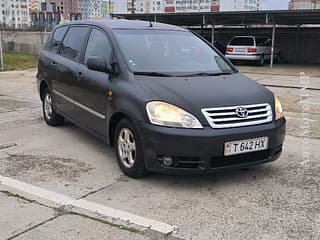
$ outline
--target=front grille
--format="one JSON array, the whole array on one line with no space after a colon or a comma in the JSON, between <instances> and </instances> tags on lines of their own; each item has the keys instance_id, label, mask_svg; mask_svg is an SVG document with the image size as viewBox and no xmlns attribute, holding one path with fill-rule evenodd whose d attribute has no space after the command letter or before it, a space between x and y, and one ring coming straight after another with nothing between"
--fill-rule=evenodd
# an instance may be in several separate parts
<instances>
[{"instance_id":1,"label":"front grille","mask_svg":"<svg viewBox=\"0 0 320 240\"><path fill-rule=\"evenodd\" d=\"M209 124L212 128L228 128L255 125L267 123L272 121L273 117L272 110L270 104L265 103L263 104L259 104L238 106L234 106L213 108L206 108L201 110L207 120ZM239 117L236 112L238 108L247 109L247 117Z\"/></svg>"}]
</instances>

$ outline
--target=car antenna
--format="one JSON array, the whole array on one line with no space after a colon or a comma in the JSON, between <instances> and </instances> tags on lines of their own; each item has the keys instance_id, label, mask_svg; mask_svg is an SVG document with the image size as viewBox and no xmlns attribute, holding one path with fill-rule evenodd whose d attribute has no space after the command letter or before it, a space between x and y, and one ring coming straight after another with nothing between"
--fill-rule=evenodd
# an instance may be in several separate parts
<instances>
[{"instance_id":1,"label":"car antenna","mask_svg":"<svg viewBox=\"0 0 320 240\"><path fill-rule=\"evenodd\" d=\"M153 27L153 25L150 19L149 23L149 27Z\"/></svg>"}]
</instances>

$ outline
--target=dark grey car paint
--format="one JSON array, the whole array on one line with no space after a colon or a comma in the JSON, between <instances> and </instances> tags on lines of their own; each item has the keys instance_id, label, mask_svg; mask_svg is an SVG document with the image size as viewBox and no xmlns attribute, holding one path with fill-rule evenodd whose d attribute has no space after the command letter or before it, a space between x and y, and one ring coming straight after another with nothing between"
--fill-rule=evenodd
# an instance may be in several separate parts
<instances>
[{"instance_id":1,"label":"dark grey car paint","mask_svg":"<svg viewBox=\"0 0 320 240\"><path fill-rule=\"evenodd\" d=\"M112 28L102 22L98 21L93 26L91 22L68 24L70 27L77 26L85 26L97 28L105 32L113 47L113 60L119 65L120 71L120 75L116 76L90 70L83 64L66 58L57 54L55 54L52 61L55 72L52 79L42 76L46 72L41 69L48 69L49 62L44 59L46 55L53 56L44 49L40 56L38 78L42 81L48 81L47 84L54 89L82 104L106 116L106 121L86 112L60 97L54 94L55 104L58 110L76 123L102 137L108 138L108 124L112 116L117 113L123 113L127 115L135 121L149 122L145 109L146 102L153 100L163 100L180 107L195 115L203 125L209 125L201 113L201 108L262 103L269 103L273 106L273 94L265 88L239 73L221 76L167 77L136 76L131 73L123 57L112 32ZM113 98L107 98L107 90L113 90ZM172 30L187 31L174 26ZM167 29L163 26L157 27L155 23L155 29ZM137 28L142 28L139 23Z\"/></svg>"},{"instance_id":2,"label":"dark grey car paint","mask_svg":"<svg viewBox=\"0 0 320 240\"><path fill-rule=\"evenodd\" d=\"M121 28L140 29L149 28L144 22L136 21L111 22L107 21L81 21L83 22L70 23L63 26L86 26L90 28L97 28L104 32L113 46L112 63L117 65L120 70L117 75L89 70L82 60L78 62L68 59L45 49L41 51L37 76L39 92L43 83L48 86L51 92L58 91L82 105L87 107L105 117L104 119L77 106L53 93L56 111L81 127L110 143L110 122L114 116L120 113L128 116L139 129L139 122L150 124L145 107L146 103L152 100L163 100L179 107L195 115L206 129L209 124L201 112L202 108L268 103L274 107L274 98L273 93L257 83L239 73L231 66L234 70L234 74L219 76L168 77L137 76L133 74L129 69L112 32L113 28L117 29ZM163 24L154 24L153 29L166 29L180 31L187 31L180 28ZM244 129L229 129L225 132L242 133ZM112 98L107 95L109 90L113 92ZM197 130L188 130L189 133ZM222 54L218 52L220 56L224 58Z\"/></svg>"}]
</instances>

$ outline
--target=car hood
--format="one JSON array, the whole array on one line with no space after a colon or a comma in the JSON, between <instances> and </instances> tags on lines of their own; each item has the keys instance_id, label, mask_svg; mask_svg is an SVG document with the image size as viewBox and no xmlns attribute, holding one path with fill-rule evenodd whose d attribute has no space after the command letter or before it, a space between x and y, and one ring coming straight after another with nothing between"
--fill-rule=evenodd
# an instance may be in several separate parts
<instances>
[{"instance_id":1,"label":"car hood","mask_svg":"<svg viewBox=\"0 0 320 240\"><path fill-rule=\"evenodd\" d=\"M245 105L263 103L269 103L272 105L274 100L273 93L259 84L241 74L236 74L217 76L204 76L182 77L157 77L136 75L135 78L144 86L150 89L155 96L155 100L161 100L178 106L204 120L201 110L203 108Z\"/></svg>"}]
</instances>

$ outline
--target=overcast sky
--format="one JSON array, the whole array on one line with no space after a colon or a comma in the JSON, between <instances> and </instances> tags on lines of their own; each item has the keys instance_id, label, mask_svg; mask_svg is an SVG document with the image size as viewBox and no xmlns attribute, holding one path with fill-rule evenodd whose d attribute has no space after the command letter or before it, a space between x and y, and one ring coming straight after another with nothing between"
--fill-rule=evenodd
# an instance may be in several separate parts
<instances>
[{"instance_id":1,"label":"overcast sky","mask_svg":"<svg viewBox=\"0 0 320 240\"><path fill-rule=\"evenodd\" d=\"M267 0L268 8L271 9L288 9L288 4L289 0Z\"/></svg>"}]
</instances>

